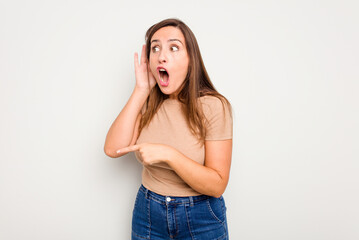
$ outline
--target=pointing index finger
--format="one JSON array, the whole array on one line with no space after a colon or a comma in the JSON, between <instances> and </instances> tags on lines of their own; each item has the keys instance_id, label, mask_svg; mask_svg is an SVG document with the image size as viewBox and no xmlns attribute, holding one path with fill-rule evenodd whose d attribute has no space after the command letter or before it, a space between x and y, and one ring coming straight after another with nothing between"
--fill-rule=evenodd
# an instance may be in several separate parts
<instances>
[{"instance_id":1,"label":"pointing index finger","mask_svg":"<svg viewBox=\"0 0 359 240\"><path fill-rule=\"evenodd\" d=\"M118 153L127 153L131 152L138 151L140 147L139 145L133 145L131 146L127 146L129 147L122 148L116 151Z\"/></svg>"}]
</instances>

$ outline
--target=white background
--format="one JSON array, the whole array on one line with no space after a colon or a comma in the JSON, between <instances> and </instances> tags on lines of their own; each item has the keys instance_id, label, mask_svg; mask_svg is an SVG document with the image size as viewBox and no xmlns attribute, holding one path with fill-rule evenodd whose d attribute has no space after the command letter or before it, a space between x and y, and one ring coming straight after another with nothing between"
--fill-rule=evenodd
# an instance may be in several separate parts
<instances>
[{"instance_id":1,"label":"white background","mask_svg":"<svg viewBox=\"0 0 359 240\"><path fill-rule=\"evenodd\" d=\"M134 86L133 53L141 50L145 32L152 24L169 17L177 17L187 23L197 37L205 64L212 80L218 90L231 101L234 111L234 147L230 182L224 195L227 205L230 236L231 240L318 240L359 240L359 162L359 112L358 108L359 76L358 18L359 6L357 1L209 1L104 1L39 1L0 1L0 240L103 240L130 239L131 217L135 196L140 183L141 166L132 155L112 160L103 153L103 146L108 129L128 99Z\"/></svg>"}]
</instances>

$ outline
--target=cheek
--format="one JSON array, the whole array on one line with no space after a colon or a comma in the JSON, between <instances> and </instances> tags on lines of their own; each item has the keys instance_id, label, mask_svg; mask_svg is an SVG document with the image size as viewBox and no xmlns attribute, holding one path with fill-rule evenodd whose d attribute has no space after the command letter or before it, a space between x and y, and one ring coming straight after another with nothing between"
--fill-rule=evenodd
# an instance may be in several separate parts
<instances>
[{"instance_id":1,"label":"cheek","mask_svg":"<svg viewBox=\"0 0 359 240\"><path fill-rule=\"evenodd\" d=\"M182 65L181 63L181 71L182 75L186 76L188 71L188 65L189 67L188 61L184 61Z\"/></svg>"},{"instance_id":2,"label":"cheek","mask_svg":"<svg viewBox=\"0 0 359 240\"><path fill-rule=\"evenodd\" d=\"M187 54L183 54L185 55L181 56L181 58L179 62L180 62L180 64L182 71L183 72L187 73L188 68L189 64L189 60Z\"/></svg>"},{"instance_id":3,"label":"cheek","mask_svg":"<svg viewBox=\"0 0 359 240\"><path fill-rule=\"evenodd\" d=\"M156 65L154 64L152 59L150 58L149 62L149 66L151 71L154 76L158 75L157 74Z\"/></svg>"}]
</instances>

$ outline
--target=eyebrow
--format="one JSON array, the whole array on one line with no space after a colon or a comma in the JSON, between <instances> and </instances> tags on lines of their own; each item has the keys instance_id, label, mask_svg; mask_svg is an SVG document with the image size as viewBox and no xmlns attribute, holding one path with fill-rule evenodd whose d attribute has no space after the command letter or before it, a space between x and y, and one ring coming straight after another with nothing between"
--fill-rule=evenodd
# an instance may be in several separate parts
<instances>
[{"instance_id":1,"label":"eyebrow","mask_svg":"<svg viewBox=\"0 0 359 240\"><path fill-rule=\"evenodd\" d=\"M178 39L169 39L168 42L178 41L179 42L183 45L183 43ZM159 40L155 39L151 41L151 45L153 42L159 42Z\"/></svg>"}]
</instances>

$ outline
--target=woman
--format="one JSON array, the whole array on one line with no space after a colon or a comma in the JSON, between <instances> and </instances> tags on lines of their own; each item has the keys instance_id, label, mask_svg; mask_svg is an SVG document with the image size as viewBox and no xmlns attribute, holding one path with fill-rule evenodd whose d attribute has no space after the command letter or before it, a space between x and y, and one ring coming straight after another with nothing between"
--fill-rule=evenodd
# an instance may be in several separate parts
<instances>
[{"instance_id":1,"label":"woman","mask_svg":"<svg viewBox=\"0 0 359 240\"><path fill-rule=\"evenodd\" d=\"M115 158L134 151L137 158L143 165L142 183L137 195L133 212L132 227L132 239L195 239L199 240L228 239L228 234L225 203L222 195L228 183L231 162L232 146L232 121L230 103L216 91L207 74L196 39L191 30L179 19L166 19L150 27L146 34L146 43L143 47L139 64L137 52L135 55L135 66L136 84L133 92L127 103L113 123L107 135L104 148L106 155Z\"/></svg>"}]
</instances>

